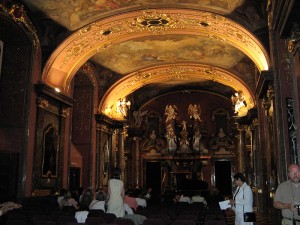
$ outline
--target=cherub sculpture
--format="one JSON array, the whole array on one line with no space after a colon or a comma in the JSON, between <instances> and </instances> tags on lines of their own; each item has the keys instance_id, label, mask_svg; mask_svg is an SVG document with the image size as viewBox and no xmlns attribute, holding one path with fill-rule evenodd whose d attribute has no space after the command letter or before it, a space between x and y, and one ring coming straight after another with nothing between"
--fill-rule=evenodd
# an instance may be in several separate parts
<instances>
[{"instance_id":1,"label":"cherub sculpture","mask_svg":"<svg viewBox=\"0 0 300 225\"><path fill-rule=\"evenodd\" d=\"M234 106L234 114L238 115L239 112L241 108L247 106L247 103L246 103L244 94L240 91L238 92L237 92L233 95L231 99Z\"/></svg>"}]
</instances>

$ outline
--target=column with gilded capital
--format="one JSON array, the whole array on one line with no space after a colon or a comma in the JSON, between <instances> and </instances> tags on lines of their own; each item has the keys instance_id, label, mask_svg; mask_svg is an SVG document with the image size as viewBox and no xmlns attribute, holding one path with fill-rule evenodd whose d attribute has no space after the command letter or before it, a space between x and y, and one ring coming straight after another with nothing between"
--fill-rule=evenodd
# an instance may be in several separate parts
<instances>
[{"instance_id":1,"label":"column with gilded capital","mask_svg":"<svg viewBox=\"0 0 300 225\"><path fill-rule=\"evenodd\" d=\"M121 170L121 177L123 181L124 183L125 181L125 158L124 151L125 153L124 147L125 131L124 129L119 129L118 136L118 163L119 167Z\"/></svg>"},{"instance_id":2,"label":"column with gilded capital","mask_svg":"<svg viewBox=\"0 0 300 225\"><path fill-rule=\"evenodd\" d=\"M259 162L261 159L261 157L259 149L259 138L258 131L259 133L258 126L258 120L259 119L255 118L250 126L251 133L252 139L251 137L252 166L252 174L251 179L253 190L254 201L254 205L256 205L259 211L261 207L263 205L260 190L262 186L261 181L262 183L262 170L260 167Z\"/></svg>"},{"instance_id":3,"label":"column with gilded capital","mask_svg":"<svg viewBox=\"0 0 300 225\"><path fill-rule=\"evenodd\" d=\"M133 139L135 142L135 147L136 145L135 150L135 187L138 188L140 187L140 162L141 164L140 155L140 138L138 137L134 137Z\"/></svg>"},{"instance_id":4,"label":"column with gilded capital","mask_svg":"<svg viewBox=\"0 0 300 225\"><path fill-rule=\"evenodd\" d=\"M238 128L237 126L239 133L237 146L238 160L238 171L244 173L246 172L247 168L245 163L246 149L246 133L244 127L245 126L238 125Z\"/></svg>"},{"instance_id":5,"label":"column with gilded capital","mask_svg":"<svg viewBox=\"0 0 300 225\"><path fill-rule=\"evenodd\" d=\"M100 146L101 134L100 124L97 124L96 129L96 166L95 164L96 170L95 174L96 180L96 187L98 187L102 188L102 179L101 175L103 172L101 165L101 150Z\"/></svg>"}]
</instances>

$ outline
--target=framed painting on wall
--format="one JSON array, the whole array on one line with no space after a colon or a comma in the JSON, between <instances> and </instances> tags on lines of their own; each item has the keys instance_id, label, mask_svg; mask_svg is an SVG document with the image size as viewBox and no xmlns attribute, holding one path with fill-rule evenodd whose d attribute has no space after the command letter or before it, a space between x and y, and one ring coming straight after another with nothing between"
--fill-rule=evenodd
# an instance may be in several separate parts
<instances>
[{"instance_id":1,"label":"framed painting on wall","mask_svg":"<svg viewBox=\"0 0 300 225\"><path fill-rule=\"evenodd\" d=\"M46 177L49 178L53 177L57 177L58 159L59 140L59 136L56 128L52 123L45 128L43 136L43 154L42 173L42 177Z\"/></svg>"}]
</instances>

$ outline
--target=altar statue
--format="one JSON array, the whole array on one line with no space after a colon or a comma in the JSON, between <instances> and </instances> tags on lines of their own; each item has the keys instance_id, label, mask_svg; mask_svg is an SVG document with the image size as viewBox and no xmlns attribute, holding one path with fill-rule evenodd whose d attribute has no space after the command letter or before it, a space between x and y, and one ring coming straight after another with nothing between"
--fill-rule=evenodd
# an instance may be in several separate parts
<instances>
[{"instance_id":1,"label":"altar statue","mask_svg":"<svg viewBox=\"0 0 300 225\"><path fill-rule=\"evenodd\" d=\"M200 105L192 104L190 104L188 108L188 113L190 116L190 118L195 120L196 121L202 121L200 117L201 110Z\"/></svg>"},{"instance_id":2,"label":"altar statue","mask_svg":"<svg viewBox=\"0 0 300 225\"><path fill-rule=\"evenodd\" d=\"M165 109L165 115L167 116L166 121L165 119L166 125L167 125L173 122L174 119L176 119L177 114L176 110L177 112L177 108L174 104L173 106L171 105L167 105Z\"/></svg>"},{"instance_id":3,"label":"altar statue","mask_svg":"<svg viewBox=\"0 0 300 225\"><path fill-rule=\"evenodd\" d=\"M176 151L177 149L177 137L176 137L174 129L172 125L168 125L170 126L167 126L167 133L168 149L170 151Z\"/></svg>"},{"instance_id":4,"label":"altar statue","mask_svg":"<svg viewBox=\"0 0 300 225\"><path fill-rule=\"evenodd\" d=\"M198 130L194 135L193 140L193 150L198 152L199 150L200 152L200 146L201 134Z\"/></svg>"}]
</instances>

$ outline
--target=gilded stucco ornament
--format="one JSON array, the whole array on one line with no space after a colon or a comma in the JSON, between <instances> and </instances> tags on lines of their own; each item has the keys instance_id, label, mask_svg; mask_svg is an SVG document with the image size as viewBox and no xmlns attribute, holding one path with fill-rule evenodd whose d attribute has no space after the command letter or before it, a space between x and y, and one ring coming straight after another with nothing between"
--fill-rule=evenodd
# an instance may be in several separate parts
<instances>
[{"instance_id":1,"label":"gilded stucco ornament","mask_svg":"<svg viewBox=\"0 0 300 225\"><path fill-rule=\"evenodd\" d=\"M259 41L249 32L243 27L226 17L203 11L170 9L166 9L158 10L145 10L129 12L125 14L121 14L96 21L77 31L61 44L51 56L44 69L42 77L43 81L51 86L57 87L61 89L63 93L70 94L69 89L71 84L71 80L83 63L89 59L97 53L101 54L109 51L111 46L115 46L133 40L140 38L146 38L150 40L152 37L166 35L191 35L215 40L233 47L247 55L256 65L260 71L268 69L269 60L268 55ZM143 66L137 63L136 68L132 68L132 71L138 71ZM170 63L170 61L159 61L162 63Z\"/></svg>"},{"instance_id":2,"label":"gilded stucco ornament","mask_svg":"<svg viewBox=\"0 0 300 225\"><path fill-rule=\"evenodd\" d=\"M34 50L35 55L40 47L40 42L38 37L37 32L33 25L27 16L25 9L24 11L24 6L19 4L12 4L11 7L7 7L5 3L0 3L0 11L2 11L8 14L9 17L14 21L21 26L25 26L24 27L26 31L32 38L34 49Z\"/></svg>"},{"instance_id":3,"label":"gilded stucco ornament","mask_svg":"<svg viewBox=\"0 0 300 225\"><path fill-rule=\"evenodd\" d=\"M181 82L185 82L214 81L231 87L235 90L242 90L247 105L243 108L243 112L247 112L249 109L254 107L254 96L252 91L248 89L247 85L242 82L233 74L229 73L229 72L219 68L204 65L190 64L174 64L170 65L167 65L155 67L130 74L119 81L111 88L107 91L99 105L98 111L112 118L119 120L125 119L122 115L116 113L116 104L120 98L125 99L129 94L142 87L148 84L152 84L169 83L176 84Z\"/></svg>"}]
</instances>

